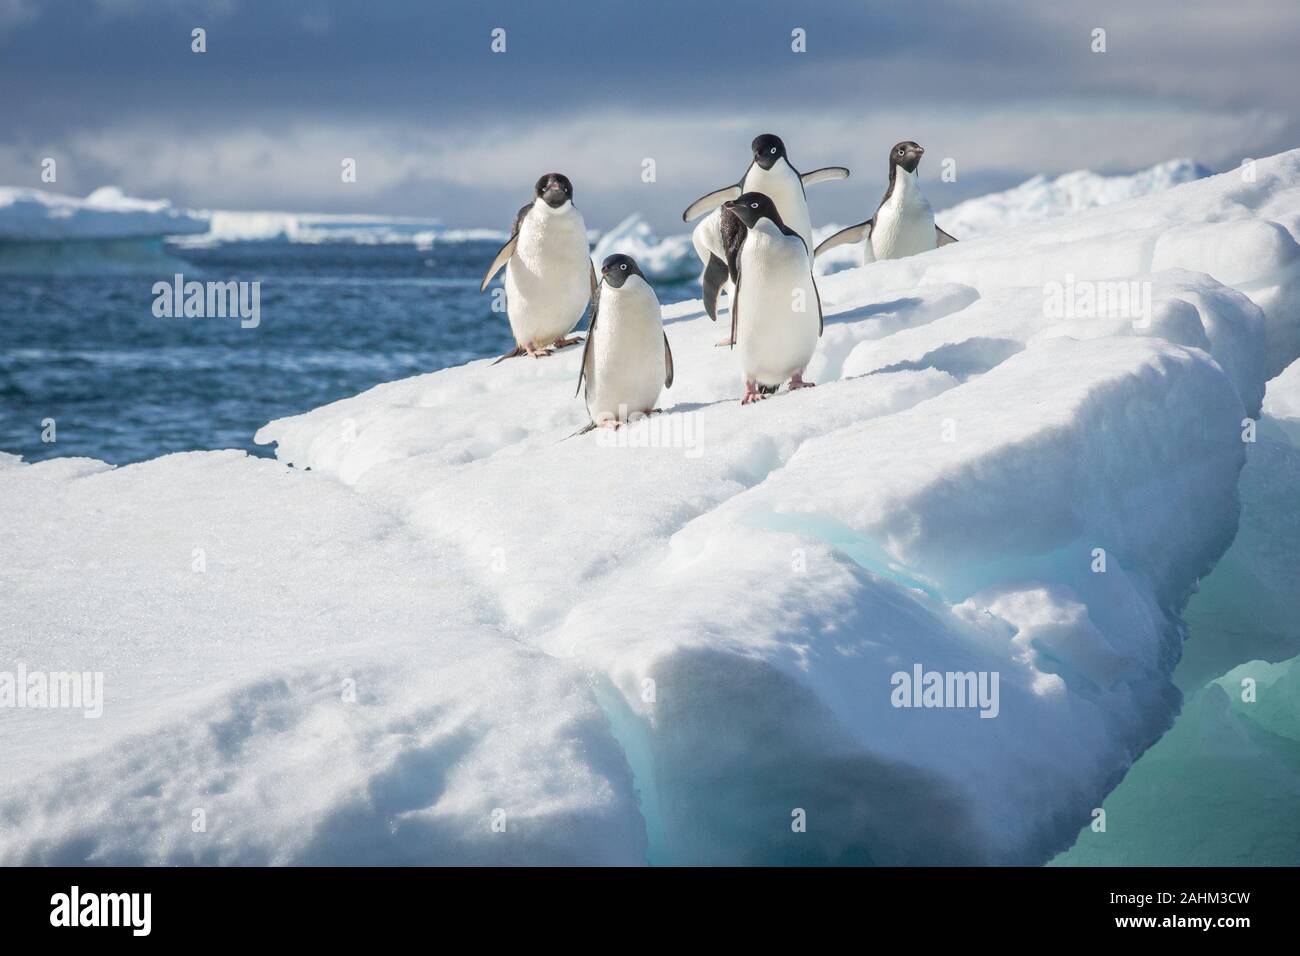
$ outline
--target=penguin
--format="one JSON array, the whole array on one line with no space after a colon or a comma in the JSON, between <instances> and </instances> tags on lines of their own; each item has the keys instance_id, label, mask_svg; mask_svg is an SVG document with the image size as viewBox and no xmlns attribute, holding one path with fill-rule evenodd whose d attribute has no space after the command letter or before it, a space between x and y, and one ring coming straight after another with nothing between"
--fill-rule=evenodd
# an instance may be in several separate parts
<instances>
[{"instance_id":1,"label":"penguin","mask_svg":"<svg viewBox=\"0 0 1300 956\"><path fill-rule=\"evenodd\" d=\"M651 414L662 389L673 386L674 363L656 294L632 257L618 253L605 258L601 270L602 279L594 298L579 374L577 393L582 391L593 426L618 427L632 416Z\"/></svg>"},{"instance_id":2,"label":"penguin","mask_svg":"<svg viewBox=\"0 0 1300 956\"><path fill-rule=\"evenodd\" d=\"M813 248L811 221L804 187L822 182L844 179L850 175L848 168L837 166L827 167L801 174L790 164L783 141L775 134L761 134L750 143L753 159L739 183L716 190L696 200L683 212L683 221L688 222L747 192L760 192L772 198L785 222L801 236L809 249ZM720 266L715 257L707 258L701 253L705 268L705 280L712 269L715 283ZM710 316L716 320L716 314L711 311Z\"/></svg>"},{"instance_id":3,"label":"penguin","mask_svg":"<svg viewBox=\"0 0 1300 956\"><path fill-rule=\"evenodd\" d=\"M736 286L731 306L732 340L739 353L745 384L742 406L771 395L783 381L789 380L791 390L813 386L801 377L813 355L824 327L821 305L812 273L812 260L803 237L785 223L772 199L762 193L747 192L723 206L746 226L745 233L726 250Z\"/></svg>"},{"instance_id":4,"label":"penguin","mask_svg":"<svg viewBox=\"0 0 1300 956\"><path fill-rule=\"evenodd\" d=\"M891 148L889 158L889 185L873 217L862 223L847 227L829 237L816 247L815 256L841 245L868 239L872 258L879 260L907 257L958 241L935 225L933 210L919 189L918 178L919 162L925 151L918 143L904 140Z\"/></svg>"},{"instance_id":5,"label":"penguin","mask_svg":"<svg viewBox=\"0 0 1300 956\"><path fill-rule=\"evenodd\" d=\"M707 265L701 278L703 304L711 319L717 321L717 306L719 295L725 291L730 300L734 295L734 286L726 249L738 247L746 227L731 211L721 206L703 218L692 234L692 242L699 258ZM733 343L728 337L715 344L719 346L728 346Z\"/></svg>"},{"instance_id":6,"label":"penguin","mask_svg":"<svg viewBox=\"0 0 1300 956\"><path fill-rule=\"evenodd\" d=\"M538 358L581 340L567 337L581 319L589 301L594 297L597 285L594 266L590 258L585 222L573 204L573 184L561 173L549 173L536 180L533 201L518 211L510 239L501 247L484 276L479 292L484 292L494 275L504 266L508 319L517 347L495 361L524 354Z\"/></svg>"}]
</instances>

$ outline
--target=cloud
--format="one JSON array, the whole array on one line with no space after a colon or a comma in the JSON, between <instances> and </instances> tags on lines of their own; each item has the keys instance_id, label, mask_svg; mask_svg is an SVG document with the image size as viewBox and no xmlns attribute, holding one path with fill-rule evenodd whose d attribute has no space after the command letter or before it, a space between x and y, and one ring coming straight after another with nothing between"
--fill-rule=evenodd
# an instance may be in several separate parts
<instances>
[{"instance_id":1,"label":"cloud","mask_svg":"<svg viewBox=\"0 0 1300 956\"><path fill-rule=\"evenodd\" d=\"M936 156L958 159L959 181L932 187L935 202L956 201L975 183L1088 167L1118 173L1180 155L1221 167L1300 144L1300 92L1293 80L1300 14L1293 0L1245 0L1189 16L1180 0L1096 0L1085 6L1007 0L975 6L947 0L792 7L777 0L747 0L741 25L734 4L660 0L652 17L621 18L599 3L549 7L524 0L436 6L414 0L369 5L271 4L225 0L217 8L191 0L102 0L91 14L71 5L32 6L27 0L0 0L0 12L27 19L0 41L0 88L6 92L6 148L0 152L0 182L30 183L41 150L60 159L60 189L110 183L195 205L413 213L477 226L495 210L516 207L539 171L558 167L574 176L590 219L608 221L630 207L665 209L740 175L751 135L768 129L784 135L798 164L847 163L856 176L835 194L876 191L887 146L901 138L918 139ZM210 25L208 54L191 54L188 30L199 7L226 14ZM487 31L499 23L509 27L509 53L490 54ZM794 24L808 29L808 53L792 53L788 33ZM359 182L342 184L338 165L345 156L359 160ZM658 183L640 182L642 159L656 159ZM1091 30L1107 30L1107 53L1090 52ZM671 212L650 217L667 225Z\"/></svg>"},{"instance_id":2,"label":"cloud","mask_svg":"<svg viewBox=\"0 0 1300 956\"><path fill-rule=\"evenodd\" d=\"M696 111L663 110L645 114L614 110L559 119L416 127L391 122L299 123L272 130L239 126L182 131L159 125L108 126L75 134L56 155L79 189L101 184L85 181L88 169L135 194L162 195L192 206L348 210L436 215L458 225L492 225L492 210L513 211L541 172L558 168L574 179L579 204L594 224L606 225L637 208L660 225L670 224L694 196L738 178L748 162L748 142L757 132L772 131L785 137L794 163L804 169L843 163L854 169L851 192L836 193L840 202L852 195L865 206L883 184L888 146L900 139L917 139L929 148L930 179L936 179L941 158L954 158L959 179L1061 172L1081 168L1122 172L1184 154L1223 168L1255 154L1287 125L1287 117L1266 111L1217 111L1151 103L1139 106L1117 101L1003 104L977 110L942 107L736 113L722 118ZM0 151L0 179L31 179L39 168L37 149ZM343 158L357 160L357 182L344 183L340 174ZM644 159L654 159L658 181L644 184L640 175Z\"/></svg>"},{"instance_id":3,"label":"cloud","mask_svg":"<svg viewBox=\"0 0 1300 956\"><path fill-rule=\"evenodd\" d=\"M0 0L0 34L3 34L14 28L35 18L37 10L34 0Z\"/></svg>"}]
</instances>

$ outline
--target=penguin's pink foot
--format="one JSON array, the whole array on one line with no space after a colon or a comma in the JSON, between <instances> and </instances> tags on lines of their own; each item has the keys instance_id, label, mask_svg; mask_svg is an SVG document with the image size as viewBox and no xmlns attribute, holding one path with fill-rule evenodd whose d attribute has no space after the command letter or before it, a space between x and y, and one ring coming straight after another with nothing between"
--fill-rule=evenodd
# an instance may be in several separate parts
<instances>
[{"instance_id":1,"label":"penguin's pink foot","mask_svg":"<svg viewBox=\"0 0 1300 956\"><path fill-rule=\"evenodd\" d=\"M752 381L747 381L745 387L746 389L741 401L742 406L757 402L765 399L767 395L759 391L757 383Z\"/></svg>"},{"instance_id":2,"label":"penguin's pink foot","mask_svg":"<svg viewBox=\"0 0 1300 956\"><path fill-rule=\"evenodd\" d=\"M793 391L793 390L810 387L815 387L815 383L806 381L803 380L801 374L795 374L792 378L789 384L789 390Z\"/></svg>"},{"instance_id":3,"label":"penguin's pink foot","mask_svg":"<svg viewBox=\"0 0 1300 956\"><path fill-rule=\"evenodd\" d=\"M715 343L715 347L729 347L735 344L733 339L729 336Z\"/></svg>"},{"instance_id":4,"label":"penguin's pink foot","mask_svg":"<svg viewBox=\"0 0 1300 956\"><path fill-rule=\"evenodd\" d=\"M548 356L551 354L551 348L538 348L532 342L524 344L523 348L527 355L536 358Z\"/></svg>"},{"instance_id":5,"label":"penguin's pink foot","mask_svg":"<svg viewBox=\"0 0 1300 956\"><path fill-rule=\"evenodd\" d=\"M562 338L556 341L549 346L550 349L555 350L561 349L582 342L581 337L570 337Z\"/></svg>"},{"instance_id":6,"label":"penguin's pink foot","mask_svg":"<svg viewBox=\"0 0 1300 956\"><path fill-rule=\"evenodd\" d=\"M616 418L605 418L596 423L597 427L616 429L620 427L622 423Z\"/></svg>"}]
</instances>

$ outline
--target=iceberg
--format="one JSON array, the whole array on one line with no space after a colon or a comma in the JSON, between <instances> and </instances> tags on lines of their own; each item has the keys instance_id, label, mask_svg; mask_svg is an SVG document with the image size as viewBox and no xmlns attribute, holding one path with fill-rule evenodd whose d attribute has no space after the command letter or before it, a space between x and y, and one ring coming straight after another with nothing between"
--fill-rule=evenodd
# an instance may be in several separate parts
<instances>
[{"instance_id":1,"label":"iceberg","mask_svg":"<svg viewBox=\"0 0 1300 956\"><path fill-rule=\"evenodd\" d=\"M702 267L694 251L689 235L676 235L665 239L658 237L640 214L632 214L599 237L592 251L592 259L598 269L608 255L619 252L634 258L648 280L664 282L690 281L698 278Z\"/></svg>"},{"instance_id":2,"label":"iceberg","mask_svg":"<svg viewBox=\"0 0 1300 956\"><path fill-rule=\"evenodd\" d=\"M0 461L5 517L0 553L9 600L2 655L32 670L104 672L104 718L27 710L6 714L0 740L14 767L0 786L0 862L469 862L1042 864L1071 845L1139 757L1171 728L1183 702L1175 674L1187 633L1183 610L1239 532L1241 481L1261 407L1281 400L1267 384L1300 357L1300 150L1259 161L1249 183L1238 171L918 255L838 272L819 281L827 325L809 376L818 386L741 408L739 372L697 299L664 309L678 375L661 414L610 436L572 434L586 422L574 393L580 349L539 361L478 362L394 382L260 429L279 463L226 452L183 454L115 469L88 460ZM998 695L983 708L954 705L950 694L899 707L897 674L945 674ZM1283 737L1293 716L1260 716Z\"/></svg>"},{"instance_id":3,"label":"iceberg","mask_svg":"<svg viewBox=\"0 0 1300 956\"><path fill-rule=\"evenodd\" d=\"M175 207L167 200L144 200L126 196L118 187L101 187L82 199L40 190L0 187L0 273L51 274L77 274L106 272L149 273L178 264L163 248L164 237L190 235L208 230L206 218Z\"/></svg>"},{"instance_id":4,"label":"iceberg","mask_svg":"<svg viewBox=\"0 0 1300 956\"><path fill-rule=\"evenodd\" d=\"M33 189L0 187L0 241L48 241L149 238L207 232L208 224L202 216L174 207L168 200L146 200L128 197L118 187L106 186L92 192L84 199Z\"/></svg>"},{"instance_id":5,"label":"iceberg","mask_svg":"<svg viewBox=\"0 0 1300 956\"><path fill-rule=\"evenodd\" d=\"M280 242L310 244L331 242L354 243L361 245L409 244L428 249L435 241L455 241L463 239L505 239L506 235L490 230L442 230L438 220L430 218L256 211L204 210L196 213L207 221L209 227L201 233L180 238L176 244L182 247L203 248L234 242Z\"/></svg>"}]
</instances>

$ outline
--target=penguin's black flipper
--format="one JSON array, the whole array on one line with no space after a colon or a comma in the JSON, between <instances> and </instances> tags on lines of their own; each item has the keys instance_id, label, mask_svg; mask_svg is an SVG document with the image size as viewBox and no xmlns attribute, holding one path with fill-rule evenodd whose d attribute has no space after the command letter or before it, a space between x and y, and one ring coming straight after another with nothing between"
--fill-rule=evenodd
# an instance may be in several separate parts
<instances>
[{"instance_id":1,"label":"penguin's black flipper","mask_svg":"<svg viewBox=\"0 0 1300 956\"><path fill-rule=\"evenodd\" d=\"M590 355L598 313L599 304L600 286L596 285L591 300L591 313L584 344L583 352L580 364L580 370L577 387L575 391L575 398L581 392L584 378L587 374L587 365Z\"/></svg>"},{"instance_id":2,"label":"penguin's black flipper","mask_svg":"<svg viewBox=\"0 0 1300 956\"><path fill-rule=\"evenodd\" d=\"M948 244L958 242L954 237L947 233L936 225L936 234L937 246L941 247Z\"/></svg>"},{"instance_id":3,"label":"penguin's black flipper","mask_svg":"<svg viewBox=\"0 0 1300 956\"><path fill-rule=\"evenodd\" d=\"M489 267L480 285L480 293L486 290L487 286L495 275L508 261L513 254L518 239L520 228L532 205L530 204L524 206L518 211L509 240L500 248Z\"/></svg>"},{"instance_id":4,"label":"penguin's black flipper","mask_svg":"<svg viewBox=\"0 0 1300 956\"><path fill-rule=\"evenodd\" d=\"M814 252L814 259L825 252L838 246L846 244L859 242L870 236L874 221L874 217L867 221L847 227L825 239L817 246Z\"/></svg>"},{"instance_id":5,"label":"penguin's black flipper","mask_svg":"<svg viewBox=\"0 0 1300 956\"><path fill-rule=\"evenodd\" d=\"M664 343L666 372L664 386L666 388L671 388L674 380L674 363L666 331L663 336Z\"/></svg>"},{"instance_id":6,"label":"penguin's black flipper","mask_svg":"<svg viewBox=\"0 0 1300 956\"><path fill-rule=\"evenodd\" d=\"M734 349L737 340L739 307L741 288L741 279L739 262L737 258L733 279L734 283L730 305L731 331L729 348Z\"/></svg>"},{"instance_id":7,"label":"penguin's black flipper","mask_svg":"<svg viewBox=\"0 0 1300 956\"><path fill-rule=\"evenodd\" d=\"M723 286L729 278L729 271L726 262L710 252L709 261L705 268L702 279L703 301L707 312L712 321L717 321L717 302L719 294Z\"/></svg>"}]
</instances>

